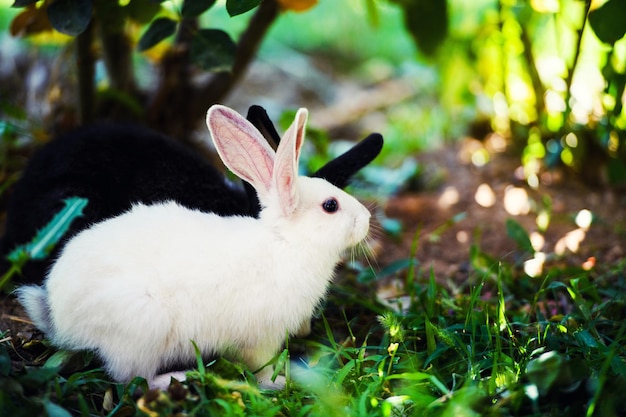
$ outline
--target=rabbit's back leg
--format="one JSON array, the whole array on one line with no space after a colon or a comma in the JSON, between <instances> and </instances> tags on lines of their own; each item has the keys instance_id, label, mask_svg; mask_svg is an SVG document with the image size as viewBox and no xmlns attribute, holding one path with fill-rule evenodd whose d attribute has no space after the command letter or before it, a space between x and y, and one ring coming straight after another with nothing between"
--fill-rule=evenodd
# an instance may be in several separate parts
<instances>
[{"instance_id":1,"label":"rabbit's back leg","mask_svg":"<svg viewBox=\"0 0 626 417\"><path fill-rule=\"evenodd\" d=\"M98 353L103 362L106 371L115 381L122 382L128 382L132 379L137 376L143 377L149 381L153 379L160 365L160 358L148 347L138 347L133 341L129 340L124 344L127 346L116 346L110 345L98 349ZM133 344L133 347L128 346Z\"/></svg>"},{"instance_id":2,"label":"rabbit's back leg","mask_svg":"<svg viewBox=\"0 0 626 417\"><path fill-rule=\"evenodd\" d=\"M93 345L105 364L105 368L112 378L118 381L128 381L137 376L145 377L149 382L157 373L178 351L178 345L174 344L173 327L171 318L160 304L150 302L142 303L130 292L129 300L125 300L127 306L133 305L134 309L130 309L123 312L113 304L106 306L105 310L109 312L108 316L111 320L107 323L104 319L88 330L91 336Z\"/></svg>"}]
</instances>

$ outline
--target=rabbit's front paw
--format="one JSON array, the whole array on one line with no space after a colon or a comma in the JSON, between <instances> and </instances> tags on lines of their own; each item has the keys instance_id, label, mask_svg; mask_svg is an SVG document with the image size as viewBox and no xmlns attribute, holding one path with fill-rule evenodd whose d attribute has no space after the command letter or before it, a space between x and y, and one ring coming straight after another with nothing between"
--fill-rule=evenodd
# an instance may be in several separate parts
<instances>
[{"instance_id":1,"label":"rabbit's front paw","mask_svg":"<svg viewBox=\"0 0 626 417\"><path fill-rule=\"evenodd\" d=\"M167 390L170 384L172 377L180 382L186 381L186 373L181 371L176 372L170 372L158 375L151 379L148 384L151 389L159 389L163 391Z\"/></svg>"},{"instance_id":2,"label":"rabbit's front paw","mask_svg":"<svg viewBox=\"0 0 626 417\"><path fill-rule=\"evenodd\" d=\"M259 387L263 389L272 390L282 390L285 386L286 382L286 378L284 376L280 375L277 376L273 382L272 380L273 370L273 366L267 366L260 371L255 374Z\"/></svg>"}]
</instances>

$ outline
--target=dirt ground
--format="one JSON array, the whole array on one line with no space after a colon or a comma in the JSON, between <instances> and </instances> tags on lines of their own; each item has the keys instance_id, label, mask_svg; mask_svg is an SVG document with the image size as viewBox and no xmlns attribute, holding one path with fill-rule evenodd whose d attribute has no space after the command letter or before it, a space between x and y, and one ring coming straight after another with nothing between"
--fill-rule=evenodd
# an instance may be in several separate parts
<instances>
[{"instance_id":1,"label":"dirt ground","mask_svg":"<svg viewBox=\"0 0 626 417\"><path fill-rule=\"evenodd\" d=\"M439 178L439 185L430 191L407 192L392 198L386 204L385 212L387 216L401 220L404 232L399 240L384 239L377 260L379 265L384 266L395 260L406 258L417 231L419 231L416 257L427 277L431 267L438 280L446 283L453 289L460 287L467 278L470 246L475 243L480 249L493 257L532 271L532 264L524 263L533 258L529 253L524 253L506 231L506 219L514 219L530 234L533 247L546 255L547 263L588 268L600 268L604 265L613 265L626 255L626 192L622 189L592 189L578 182L575 177L562 170L541 173L539 184L535 188L529 187L521 175L519 158L502 153L491 153L487 164L479 167L471 162L472 154L484 148L483 142L467 140L460 145L426 153L418 157L425 174ZM546 210L546 200L552 206L548 216L539 213ZM591 212L593 220L589 226L585 222L585 215ZM541 221L547 217L550 222L540 230Z\"/></svg>"}]
</instances>

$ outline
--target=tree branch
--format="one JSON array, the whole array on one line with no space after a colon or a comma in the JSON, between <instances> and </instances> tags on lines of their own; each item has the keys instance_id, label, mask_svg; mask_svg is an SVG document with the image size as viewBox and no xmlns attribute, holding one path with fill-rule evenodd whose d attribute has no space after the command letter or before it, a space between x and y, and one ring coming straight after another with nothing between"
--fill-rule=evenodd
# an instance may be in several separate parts
<instances>
[{"instance_id":1,"label":"tree branch","mask_svg":"<svg viewBox=\"0 0 626 417\"><path fill-rule=\"evenodd\" d=\"M189 98L192 94L191 77L191 66L189 54L191 40L194 32L198 29L197 19L184 19L181 23L173 46L165 53L160 62L159 67L160 79L149 104L147 115L148 123L153 127L160 131L185 141L188 135L193 128L195 121L188 116L191 105Z\"/></svg>"},{"instance_id":2,"label":"tree branch","mask_svg":"<svg viewBox=\"0 0 626 417\"><path fill-rule=\"evenodd\" d=\"M125 23L124 14L117 2L112 2L109 0L100 0L93 3L98 7L96 15L100 17L99 24L100 38L102 45L104 57L104 61L110 81L111 88L125 92L129 92L134 91L135 85L132 67L132 50L130 42L124 30Z\"/></svg>"},{"instance_id":3,"label":"tree branch","mask_svg":"<svg viewBox=\"0 0 626 417\"><path fill-rule=\"evenodd\" d=\"M255 14L251 19L248 26L241 36L238 43L234 63L231 71L226 71L215 74L207 84L199 89L195 90L195 97L194 102L196 105L193 111L193 117L196 119L203 117L208 107L213 104L223 101L226 96L230 93L237 82L242 78L253 59L267 31L271 26L279 14L280 9L276 0L264 0L259 6Z\"/></svg>"},{"instance_id":4,"label":"tree branch","mask_svg":"<svg viewBox=\"0 0 626 417\"><path fill-rule=\"evenodd\" d=\"M98 16L98 34L102 49L103 59L109 81L109 87L115 93L130 98L138 97L132 62L132 46L125 29L125 14L118 2L109 0L95 0L94 5L94 16ZM120 100L114 99L107 103L99 103L105 106L106 110L102 110L107 116L115 119L128 117L128 107Z\"/></svg>"},{"instance_id":5,"label":"tree branch","mask_svg":"<svg viewBox=\"0 0 626 417\"><path fill-rule=\"evenodd\" d=\"M93 121L95 114L95 57L92 48L93 40L94 25L92 21L88 26L85 31L76 37L76 47L75 54L78 82L78 100L77 109L79 113L79 124L84 125Z\"/></svg>"},{"instance_id":6,"label":"tree branch","mask_svg":"<svg viewBox=\"0 0 626 417\"><path fill-rule=\"evenodd\" d=\"M535 96L535 106L536 116L539 120L545 111L545 102L544 98L545 94L545 90L538 71L532 48L532 42L525 25L520 23L521 35L521 40L524 48L523 55L532 84Z\"/></svg>"},{"instance_id":7,"label":"tree branch","mask_svg":"<svg viewBox=\"0 0 626 417\"><path fill-rule=\"evenodd\" d=\"M192 36L197 27L197 20L185 20L181 23L174 47L169 50L162 59L160 65L160 79L159 84L149 106L148 115L149 124L159 130L185 141L201 119L204 119L208 107L223 100L241 78L254 58L259 47L267 31L279 14L279 7L276 0L264 0L258 7L238 42L232 69L214 74L205 85L192 85L191 66L189 53Z\"/></svg>"},{"instance_id":8,"label":"tree branch","mask_svg":"<svg viewBox=\"0 0 626 417\"><path fill-rule=\"evenodd\" d=\"M565 80L566 86L566 97L565 99L566 109L563 116L563 125L564 127L571 113L571 107L570 103L571 99L571 88L574 74L578 64L581 51L582 39L591 6L591 0L585 0L585 9L582 18L582 22L579 29L577 31L577 39L575 52L573 60L568 70L567 76Z\"/></svg>"}]
</instances>

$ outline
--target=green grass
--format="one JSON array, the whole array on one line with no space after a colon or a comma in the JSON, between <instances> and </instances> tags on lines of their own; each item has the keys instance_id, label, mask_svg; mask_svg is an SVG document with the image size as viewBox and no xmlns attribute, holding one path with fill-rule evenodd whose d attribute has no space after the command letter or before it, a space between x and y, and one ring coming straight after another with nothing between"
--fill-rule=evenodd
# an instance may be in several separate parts
<instances>
[{"instance_id":1,"label":"green grass","mask_svg":"<svg viewBox=\"0 0 626 417\"><path fill-rule=\"evenodd\" d=\"M548 268L543 277L529 278L516 266L497 261L474 246L470 254L470 271L460 294L451 294L428 269L413 259L414 248L392 273L404 277L406 296L385 307L377 300L371 275L357 269L344 268L319 317L314 320L312 335L303 340L294 339L276 358L276 366L287 376L288 384L283 391L260 391L249 370L225 360L214 361L189 373L187 383L171 385L169 392L136 392L137 387L147 388L140 377L127 386L109 383L101 371L93 365L90 355L45 350L38 359L45 366L11 366L9 340L0 343L0 414L10 416L54 415L164 416L168 415L289 416L617 416L626 411L626 321L625 262L590 272L579 269ZM41 350L45 345L35 343L29 349Z\"/></svg>"}]
</instances>

